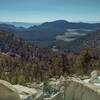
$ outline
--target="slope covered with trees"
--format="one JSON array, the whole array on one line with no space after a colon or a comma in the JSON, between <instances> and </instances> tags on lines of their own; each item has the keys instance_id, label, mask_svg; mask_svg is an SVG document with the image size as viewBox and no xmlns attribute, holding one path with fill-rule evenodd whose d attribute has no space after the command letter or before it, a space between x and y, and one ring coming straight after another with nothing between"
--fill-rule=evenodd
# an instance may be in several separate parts
<instances>
[{"instance_id":1,"label":"slope covered with trees","mask_svg":"<svg viewBox=\"0 0 100 100\"><path fill-rule=\"evenodd\" d=\"M1 78L9 80L9 81L19 83L19 80L26 81L24 82L41 81L47 79L49 77L55 76L56 75L60 76L61 75L67 71L67 63L64 61L67 61L67 56L63 54L61 54L57 52L53 52L45 48L40 48L36 46L26 42L23 40L16 37L12 33L0 32L0 52L1 50L0 57L0 70L1 74L0 76Z\"/></svg>"},{"instance_id":2,"label":"slope covered with trees","mask_svg":"<svg viewBox=\"0 0 100 100\"><path fill-rule=\"evenodd\" d=\"M87 75L89 73L94 69L99 69L100 63L100 58L99 56L100 54L96 55L93 53L96 52L96 49L91 49L87 48L83 50L78 54L70 53L65 53L55 52L51 51L46 48L39 48L39 47L32 44L28 43L23 40L16 37L13 33L1 32L0 33L0 79L3 79L11 82L12 83L17 83L25 85L27 83L35 81L42 81L46 80L51 77L65 75L69 75L76 74L80 75L85 74Z\"/></svg>"}]
</instances>

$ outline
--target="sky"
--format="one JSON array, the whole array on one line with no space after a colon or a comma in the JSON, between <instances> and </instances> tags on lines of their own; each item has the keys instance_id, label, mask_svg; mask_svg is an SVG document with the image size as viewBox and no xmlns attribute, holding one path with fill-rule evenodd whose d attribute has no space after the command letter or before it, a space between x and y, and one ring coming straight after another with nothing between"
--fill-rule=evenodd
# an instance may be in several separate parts
<instances>
[{"instance_id":1,"label":"sky","mask_svg":"<svg viewBox=\"0 0 100 100\"><path fill-rule=\"evenodd\" d=\"M43 22L47 21L62 20L66 20L72 22L100 22L100 0L0 0L0 21L6 21L10 22L14 21L19 22Z\"/></svg>"}]
</instances>

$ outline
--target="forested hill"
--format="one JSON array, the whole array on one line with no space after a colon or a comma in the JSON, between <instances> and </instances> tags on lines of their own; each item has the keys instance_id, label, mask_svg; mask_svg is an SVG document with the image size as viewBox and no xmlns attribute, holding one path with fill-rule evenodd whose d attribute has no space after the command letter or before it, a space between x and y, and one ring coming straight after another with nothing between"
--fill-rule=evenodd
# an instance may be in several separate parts
<instances>
[{"instance_id":1,"label":"forested hill","mask_svg":"<svg viewBox=\"0 0 100 100\"><path fill-rule=\"evenodd\" d=\"M57 76L58 77L62 75L67 75L78 74L83 75L81 74L86 74L90 73L93 69L97 69L99 67L100 61L100 54L96 55L98 56L93 55L96 50L91 48L83 49L80 53L80 54L67 53L63 53L55 52L49 50L45 48L40 48L36 46L26 42L23 40L16 37L15 37L13 33L1 32L0 33L0 78L11 82L12 83L17 84L17 83L21 84L26 85L26 83L36 81L44 81L51 77Z\"/></svg>"},{"instance_id":2,"label":"forested hill","mask_svg":"<svg viewBox=\"0 0 100 100\"><path fill-rule=\"evenodd\" d=\"M53 52L45 48L40 48L24 41L25 40L20 39L16 37L15 37L13 33L1 32L0 33L0 78L3 79L7 80L13 83L18 83L23 84L27 82L39 81L47 79L49 77L51 77L57 75L59 76L65 73L69 73L69 69L65 68L70 66L67 66L67 55L58 53L59 52Z\"/></svg>"},{"instance_id":3,"label":"forested hill","mask_svg":"<svg viewBox=\"0 0 100 100\"><path fill-rule=\"evenodd\" d=\"M12 52L18 54L22 57L27 58L25 57L30 57L36 54L37 51L38 53L39 49L34 45L35 46L31 45L33 44L27 43L22 39L17 37L12 33L2 32L0 32L0 46L1 52ZM45 48L45 52L46 54L46 50ZM40 51L42 51L41 49Z\"/></svg>"}]
</instances>

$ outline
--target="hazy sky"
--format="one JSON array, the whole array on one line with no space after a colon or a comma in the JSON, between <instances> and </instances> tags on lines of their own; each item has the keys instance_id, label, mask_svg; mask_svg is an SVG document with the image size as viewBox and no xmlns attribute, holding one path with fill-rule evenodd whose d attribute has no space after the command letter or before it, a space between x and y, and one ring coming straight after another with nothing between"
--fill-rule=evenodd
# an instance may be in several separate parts
<instances>
[{"instance_id":1,"label":"hazy sky","mask_svg":"<svg viewBox=\"0 0 100 100\"><path fill-rule=\"evenodd\" d=\"M69 21L80 22L78 21L87 22L100 22L100 0L0 0L0 21L12 21L29 22L40 22L51 21L60 19L64 19Z\"/></svg>"}]
</instances>

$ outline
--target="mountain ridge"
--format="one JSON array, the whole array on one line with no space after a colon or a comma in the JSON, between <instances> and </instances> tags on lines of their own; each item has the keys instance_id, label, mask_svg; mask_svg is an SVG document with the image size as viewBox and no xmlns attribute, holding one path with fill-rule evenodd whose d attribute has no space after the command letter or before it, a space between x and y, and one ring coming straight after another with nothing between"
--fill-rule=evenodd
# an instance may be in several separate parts
<instances>
[{"instance_id":1,"label":"mountain ridge","mask_svg":"<svg viewBox=\"0 0 100 100\"><path fill-rule=\"evenodd\" d=\"M82 38L80 37L84 37L84 35L80 35L83 34L85 31L85 35L88 37L90 35L87 35L92 33L92 31L97 31L95 30L100 29L100 23L88 23L78 22L80 23L69 22L65 20L55 20L57 21L50 22L46 22L41 24L37 26L32 26L28 28L21 27L17 27L13 25L5 24L0 24L0 31L3 31L12 32L17 36L24 39L25 40L29 42L35 43L40 46L52 48L53 46L57 46L57 48L67 48L66 52L70 46L71 48L73 49L72 47L75 47L73 46L71 47L71 45L75 45L74 44L76 45L73 40L68 42L64 41L56 40L56 37L62 35L66 34L69 40L70 39L75 37L77 40L75 40L77 44L77 41L80 41L78 40ZM69 29L72 29L72 32L69 32ZM81 36L77 35L74 35L73 37L73 34L81 34L79 35ZM91 30L91 32L89 31L87 30Z\"/></svg>"}]
</instances>

